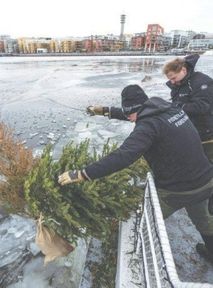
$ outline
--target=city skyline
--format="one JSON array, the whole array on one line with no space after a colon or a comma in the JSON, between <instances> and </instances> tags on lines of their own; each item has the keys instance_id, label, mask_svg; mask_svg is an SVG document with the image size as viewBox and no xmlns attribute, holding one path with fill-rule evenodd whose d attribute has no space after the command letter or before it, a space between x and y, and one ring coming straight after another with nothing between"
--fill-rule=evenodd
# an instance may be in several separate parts
<instances>
[{"instance_id":1,"label":"city skyline","mask_svg":"<svg viewBox=\"0 0 213 288\"><path fill-rule=\"evenodd\" d=\"M131 34L145 32L148 24L159 24L168 32L172 30L192 30L198 33L201 32L213 33L212 21L213 1L205 0L197 0L179 1L177 4L167 0L156 1L158 0L148 1L145 3L141 0L130 1L128 0L119 0L115 1L109 0L105 2L94 0L82 2L70 0L62 0L58 2L47 0L43 1L19 0L20 1L11 0L10 2L6 1L1 3L0 34L7 34L14 38L25 37L66 37L70 36L77 37L82 37L90 35L104 35L109 34L120 35L120 14L126 14L126 21L124 29L124 34Z\"/></svg>"}]
</instances>

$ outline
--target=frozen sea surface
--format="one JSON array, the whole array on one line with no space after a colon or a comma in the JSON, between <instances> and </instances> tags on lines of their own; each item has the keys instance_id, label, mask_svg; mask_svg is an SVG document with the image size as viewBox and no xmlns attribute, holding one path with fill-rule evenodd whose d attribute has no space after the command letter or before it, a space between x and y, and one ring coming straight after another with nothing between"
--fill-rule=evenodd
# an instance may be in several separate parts
<instances>
[{"instance_id":1,"label":"frozen sea surface","mask_svg":"<svg viewBox=\"0 0 213 288\"><path fill-rule=\"evenodd\" d=\"M170 91L165 84L166 80L162 73L162 65L172 57L140 57L135 57L18 57L0 57L0 113L1 119L12 127L17 137L28 147L33 148L35 154L40 154L47 143L52 143L54 147L54 158L58 158L64 145L73 139L77 143L87 138L91 138L91 145L99 150L109 137L115 142L121 143L130 134L134 124L112 120L101 116L89 117L85 112L85 108L90 105L120 106L120 94L125 85L138 84L142 86L149 96L158 96L168 100L170 96ZM181 210L178 217L171 217L168 222L167 227L169 233L172 248L181 279L193 281L196 272L196 281L203 280L213 281L212 271L206 262L197 255L194 247L200 236L193 227L185 213ZM213 56L201 56L196 68L213 77ZM42 279L46 278L42 276L38 281L40 288L50 287ZM4 253L6 246L2 245L0 249L0 256ZM145 76L149 76L147 81L143 81ZM200 269L198 274L198 264Z\"/></svg>"}]
</instances>

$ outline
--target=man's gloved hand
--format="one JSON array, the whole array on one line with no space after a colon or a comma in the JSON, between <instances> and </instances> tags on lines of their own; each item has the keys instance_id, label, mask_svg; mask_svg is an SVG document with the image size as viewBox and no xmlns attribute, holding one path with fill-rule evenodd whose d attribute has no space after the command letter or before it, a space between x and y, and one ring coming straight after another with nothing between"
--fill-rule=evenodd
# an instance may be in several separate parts
<instances>
[{"instance_id":1,"label":"man's gloved hand","mask_svg":"<svg viewBox=\"0 0 213 288\"><path fill-rule=\"evenodd\" d=\"M86 109L87 114L91 115L89 116L99 115L103 115L103 107L101 106L88 106Z\"/></svg>"},{"instance_id":2,"label":"man's gloved hand","mask_svg":"<svg viewBox=\"0 0 213 288\"><path fill-rule=\"evenodd\" d=\"M64 174L59 175L58 179L58 183L62 185L62 186L65 185L75 183L77 183L85 180L82 175L80 170L75 170L73 171L69 171L62 173Z\"/></svg>"},{"instance_id":3,"label":"man's gloved hand","mask_svg":"<svg viewBox=\"0 0 213 288\"><path fill-rule=\"evenodd\" d=\"M89 114L91 116L99 115L104 116L108 116L109 114L109 107L97 106L88 106L86 109L87 114Z\"/></svg>"}]
</instances>

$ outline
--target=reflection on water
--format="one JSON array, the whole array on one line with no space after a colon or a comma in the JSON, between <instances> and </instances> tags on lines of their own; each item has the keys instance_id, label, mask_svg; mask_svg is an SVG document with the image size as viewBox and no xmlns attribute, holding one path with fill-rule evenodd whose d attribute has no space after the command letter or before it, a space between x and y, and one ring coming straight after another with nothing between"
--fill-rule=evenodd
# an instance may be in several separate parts
<instances>
[{"instance_id":1,"label":"reflection on water","mask_svg":"<svg viewBox=\"0 0 213 288\"><path fill-rule=\"evenodd\" d=\"M142 71L146 73L151 73L159 68L160 66L156 60L156 59L149 58L147 59L140 59L143 61L136 63L132 63L132 65L130 65L129 70L131 72L135 72Z\"/></svg>"},{"instance_id":2,"label":"reflection on water","mask_svg":"<svg viewBox=\"0 0 213 288\"><path fill-rule=\"evenodd\" d=\"M103 88L107 89L112 88L121 87L121 90L125 86L132 83L141 82L147 74L151 75L152 74L159 75L163 74L161 72L162 62L165 61L164 59L155 57L146 58L142 57L132 58L120 58L118 57L114 59L103 59L96 61L90 63L90 69L91 70L97 73L88 76L84 78L84 82L80 85L83 87L87 87L92 88L90 87Z\"/></svg>"},{"instance_id":3,"label":"reflection on water","mask_svg":"<svg viewBox=\"0 0 213 288\"><path fill-rule=\"evenodd\" d=\"M138 57L140 58L132 59L128 59L128 61L122 59L119 61L120 60L112 61L114 60L109 61L105 60L106 61L100 61L98 64L103 67L103 66L108 67L113 67L119 72L140 72L151 73L156 70L161 66L162 66L161 61L163 59L157 58L146 58Z\"/></svg>"}]
</instances>

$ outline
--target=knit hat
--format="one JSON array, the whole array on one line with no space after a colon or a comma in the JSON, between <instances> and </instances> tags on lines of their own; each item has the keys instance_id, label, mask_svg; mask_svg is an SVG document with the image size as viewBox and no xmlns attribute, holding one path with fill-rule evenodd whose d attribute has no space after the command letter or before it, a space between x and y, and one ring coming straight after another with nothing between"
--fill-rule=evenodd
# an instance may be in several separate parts
<instances>
[{"instance_id":1,"label":"knit hat","mask_svg":"<svg viewBox=\"0 0 213 288\"><path fill-rule=\"evenodd\" d=\"M123 90L121 94L122 98L122 106L123 112L125 115L129 115L136 112L143 106L144 102L148 100L148 97L140 86L136 85L127 85Z\"/></svg>"}]
</instances>

